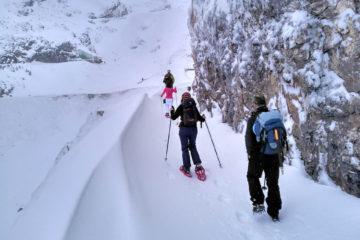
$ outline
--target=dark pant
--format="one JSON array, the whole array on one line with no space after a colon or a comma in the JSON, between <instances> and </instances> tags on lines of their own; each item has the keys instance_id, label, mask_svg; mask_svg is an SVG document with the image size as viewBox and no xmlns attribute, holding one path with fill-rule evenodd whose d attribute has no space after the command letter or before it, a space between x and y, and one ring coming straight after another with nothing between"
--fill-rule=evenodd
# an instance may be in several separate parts
<instances>
[{"instance_id":1,"label":"dark pant","mask_svg":"<svg viewBox=\"0 0 360 240\"><path fill-rule=\"evenodd\" d=\"M190 150L192 159L194 164L200 164L201 162L199 155L197 151L196 146L197 128L195 127L180 127L179 133L181 144L182 150L183 166L186 168L190 168L191 165L190 160L189 150Z\"/></svg>"},{"instance_id":2,"label":"dark pant","mask_svg":"<svg viewBox=\"0 0 360 240\"><path fill-rule=\"evenodd\" d=\"M277 215L282 205L278 183L279 175L279 160L277 155L263 155L262 159L258 159L254 158L249 159L248 169L247 176L248 181L251 200L254 204L260 204L264 203L264 196L259 179L261 176L263 171L265 172L265 176L268 188L268 196L266 200L268 207L267 211L271 216Z\"/></svg>"}]
</instances>

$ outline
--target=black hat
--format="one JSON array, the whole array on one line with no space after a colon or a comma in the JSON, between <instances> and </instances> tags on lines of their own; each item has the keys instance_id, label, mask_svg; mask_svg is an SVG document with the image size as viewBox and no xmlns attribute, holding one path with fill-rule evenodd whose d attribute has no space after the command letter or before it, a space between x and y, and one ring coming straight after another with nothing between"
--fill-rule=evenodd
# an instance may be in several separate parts
<instances>
[{"instance_id":1,"label":"black hat","mask_svg":"<svg viewBox=\"0 0 360 240\"><path fill-rule=\"evenodd\" d=\"M265 96L262 94L256 94L254 98L254 103L259 106L267 105L266 104Z\"/></svg>"}]
</instances>

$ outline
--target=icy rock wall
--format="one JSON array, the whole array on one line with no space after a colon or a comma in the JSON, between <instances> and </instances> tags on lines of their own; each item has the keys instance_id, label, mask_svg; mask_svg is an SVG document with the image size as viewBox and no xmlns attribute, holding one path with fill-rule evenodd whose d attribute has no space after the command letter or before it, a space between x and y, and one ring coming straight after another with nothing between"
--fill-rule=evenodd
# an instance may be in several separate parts
<instances>
[{"instance_id":1,"label":"icy rock wall","mask_svg":"<svg viewBox=\"0 0 360 240\"><path fill-rule=\"evenodd\" d=\"M296 157L296 149L300 150L300 157L308 174L316 181L325 182L330 178L345 191L356 196L360 197L360 61L360 1L337 0L193 0L189 10L189 27L191 36L196 75L193 87L197 94L201 109L209 110L220 109L224 121L231 125L235 131L243 131L245 120L252 108L252 100L255 93L260 92L264 93L270 106L282 110L290 137L291 149L289 162Z\"/></svg>"}]
</instances>

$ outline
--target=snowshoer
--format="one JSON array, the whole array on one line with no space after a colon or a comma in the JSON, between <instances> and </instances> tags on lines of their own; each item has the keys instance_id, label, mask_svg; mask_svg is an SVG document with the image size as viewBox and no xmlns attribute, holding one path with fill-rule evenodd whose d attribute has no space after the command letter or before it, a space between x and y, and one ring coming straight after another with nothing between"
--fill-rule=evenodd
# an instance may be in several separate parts
<instances>
[{"instance_id":1,"label":"snowshoer","mask_svg":"<svg viewBox=\"0 0 360 240\"><path fill-rule=\"evenodd\" d=\"M171 72L171 70L168 70L164 77L163 82L165 83L166 87L171 88L173 88L174 81L175 81L174 77Z\"/></svg>"},{"instance_id":2,"label":"snowshoer","mask_svg":"<svg viewBox=\"0 0 360 240\"><path fill-rule=\"evenodd\" d=\"M179 134L181 143L183 164L180 169L186 176L191 177L190 167L191 167L189 151L190 151L193 162L195 166L195 172L198 177L198 179L203 181L206 179L205 170L202 166L200 158L196 147L197 127L197 121L204 122L205 120L205 115L201 116L196 106L195 100L191 97L190 93L186 92L182 94L181 103L175 111L174 107L171 108L171 119L174 120L180 116L181 117L181 121L179 125Z\"/></svg>"},{"instance_id":3,"label":"snowshoer","mask_svg":"<svg viewBox=\"0 0 360 240\"><path fill-rule=\"evenodd\" d=\"M245 140L248 157L248 166L247 177L250 195L253 206L253 213L260 213L265 210L264 203L264 194L262 190L259 178L261 178L262 172L264 171L268 187L268 194L266 201L268 207L267 212L274 222L279 220L279 210L281 209L282 205L278 183L279 175L279 166L280 166L278 154L265 154L262 149L264 146L262 143L257 141L256 136L253 131L253 126L259 115L263 112L270 112L266 106L266 101L264 95L258 93L254 98L253 106L256 110L252 113L247 123L247 127L245 136Z\"/></svg>"},{"instance_id":4,"label":"snowshoer","mask_svg":"<svg viewBox=\"0 0 360 240\"><path fill-rule=\"evenodd\" d=\"M170 118L170 108L172 107L173 103L173 93L177 93L177 91L176 87L174 88L170 88L166 87L163 91L161 95L162 98L165 93L166 93L166 96L164 100L165 108L165 117Z\"/></svg>"}]
</instances>

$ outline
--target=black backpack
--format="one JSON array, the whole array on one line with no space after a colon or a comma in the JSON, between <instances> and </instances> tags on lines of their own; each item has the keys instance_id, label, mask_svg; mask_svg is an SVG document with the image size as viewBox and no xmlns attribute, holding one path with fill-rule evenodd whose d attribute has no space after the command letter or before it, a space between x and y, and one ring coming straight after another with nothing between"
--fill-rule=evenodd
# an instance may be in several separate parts
<instances>
[{"instance_id":1,"label":"black backpack","mask_svg":"<svg viewBox=\"0 0 360 240\"><path fill-rule=\"evenodd\" d=\"M165 80L163 82L165 83L166 87L171 88L172 88L173 83L171 77L169 76L163 79Z\"/></svg>"},{"instance_id":2,"label":"black backpack","mask_svg":"<svg viewBox=\"0 0 360 240\"><path fill-rule=\"evenodd\" d=\"M183 116L182 120L183 122L183 126L188 127L195 127L198 120L198 118L196 110L196 104L194 100L190 98L191 99L185 99L182 104L183 110Z\"/></svg>"}]
</instances>

